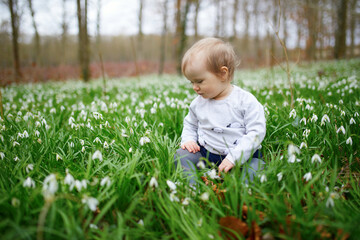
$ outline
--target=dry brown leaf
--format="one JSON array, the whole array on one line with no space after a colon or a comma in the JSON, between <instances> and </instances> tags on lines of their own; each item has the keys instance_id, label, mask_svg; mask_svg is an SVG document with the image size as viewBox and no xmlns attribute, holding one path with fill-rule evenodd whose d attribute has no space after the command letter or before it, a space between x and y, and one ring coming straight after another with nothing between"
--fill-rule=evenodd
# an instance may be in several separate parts
<instances>
[{"instance_id":1,"label":"dry brown leaf","mask_svg":"<svg viewBox=\"0 0 360 240\"><path fill-rule=\"evenodd\" d=\"M252 221L252 226L250 230L250 236L246 239L249 240L260 240L262 239L261 234L261 229L255 221Z\"/></svg>"},{"instance_id":2,"label":"dry brown leaf","mask_svg":"<svg viewBox=\"0 0 360 240\"><path fill-rule=\"evenodd\" d=\"M341 229L338 229L337 234L336 240L337 239L342 240L346 240L351 236L347 233L343 233L345 232Z\"/></svg>"},{"instance_id":3,"label":"dry brown leaf","mask_svg":"<svg viewBox=\"0 0 360 240\"><path fill-rule=\"evenodd\" d=\"M220 219L219 223L221 226L223 230L229 238L227 239L239 239L234 233L234 232L238 233L238 235L242 236L246 236L249 230L247 224L239 219L233 216L227 216Z\"/></svg>"}]
</instances>

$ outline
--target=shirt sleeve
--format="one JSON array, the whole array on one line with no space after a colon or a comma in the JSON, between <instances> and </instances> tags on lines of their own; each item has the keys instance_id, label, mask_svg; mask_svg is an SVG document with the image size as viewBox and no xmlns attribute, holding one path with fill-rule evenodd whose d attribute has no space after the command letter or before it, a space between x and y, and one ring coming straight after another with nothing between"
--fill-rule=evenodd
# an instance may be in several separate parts
<instances>
[{"instance_id":1,"label":"shirt sleeve","mask_svg":"<svg viewBox=\"0 0 360 240\"><path fill-rule=\"evenodd\" d=\"M183 125L183 129L181 137L181 145L188 141L192 141L197 142L198 138L198 133L197 135L198 127L198 120L194 112L193 108L193 104L191 104L189 108L189 112L185 118L184 121Z\"/></svg>"},{"instance_id":2,"label":"shirt sleeve","mask_svg":"<svg viewBox=\"0 0 360 240\"><path fill-rule=\"evenodd\" d=\"M266 130L266 123L264 111L263 107L254 97L253 101L249 102L245 108L244 120L245 124L246 131L244 136L240 139L239 139L238 143L234 148L229 150L229 154L225 157L234 164L238 162L242 165L249 159L254 152L258 149L265 136Z\"/></svg>"}]
</instances>

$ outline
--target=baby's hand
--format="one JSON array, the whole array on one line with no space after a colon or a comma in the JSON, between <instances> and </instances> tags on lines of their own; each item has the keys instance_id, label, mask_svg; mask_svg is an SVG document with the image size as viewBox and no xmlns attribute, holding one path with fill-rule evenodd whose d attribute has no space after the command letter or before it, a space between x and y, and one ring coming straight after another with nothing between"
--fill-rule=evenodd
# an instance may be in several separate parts
<instances>
[{"instance_id":1,"label":"baby's hand","mask_svg":"<svg viewBox=\"0 0 360 240\"><path fill-rule=\"evenodd\" d=\"M200 147L199 146L196 142L192 141L189 141L185 142L182 146L181 144L181 148L185 150L186 149L191 153L195 153L199 151L200 151Z\"/></svg>"},{"instance_id":2,"label":"baby's hand","mask_svg":"<svg viewBox=\"0 0 360 240\"><path fill-rule=\"evenodd\" d=\"M221 172L224 171L226 173L235 166L234 164L229 161L229 160L225 158L219 166L219 176Z\"/></svg>"}]
</instances>

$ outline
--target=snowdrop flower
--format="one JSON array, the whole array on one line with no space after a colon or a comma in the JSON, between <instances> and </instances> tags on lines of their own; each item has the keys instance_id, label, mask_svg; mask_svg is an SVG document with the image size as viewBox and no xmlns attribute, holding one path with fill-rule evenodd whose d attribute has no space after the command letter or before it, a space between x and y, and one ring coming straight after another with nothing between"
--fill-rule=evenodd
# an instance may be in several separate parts
<instances>
[{"instance_id":1,"label":"snowdrop flower","mask_svg":"<svg viewBox=\"0 0 360 240\"><path fill-rule=\"evenodd\" d=\"M139 225L144 226L144 223L142 219L141 218L138 222Z\"/></svg>"},{"instance_id":2,"label":"snowdrop flower","mask_svg":"<svg viewBox=\"0 0 360 240\"><path fill-rule=\"evenodd\" d=\"M26 172L28 173L33 170L34 166L33 164L28 164L26 167Z\"/></svg>"},{"instance_id":3,"label":"snowdrop flower","mask_svg":"<svg viewBox=\"0 0 360 240\"><path fill-rule=\"evenodd\" d=\"M355 124L356 124L356 120L355 122L354 118L351 118L350 121L350 125Z\"/></svg>"},{"instance_id":4,"label":"snowdrop flower","mask_svg":"<svg viewBox=\"0 0 360 240\"><path fill-rule=\"evenodd\" d=\"M38 137L40 136L40 133L37 129L35 132L35 136Z\"/></svg>"},{"instance_id":5,"label":"snowdrop flower","mask_svg":"<svg viewBox=\"0 0 360 240\"><path fill-rule=\"evenodd\" d=\"M85 141L81 139L80 139L80 143L83 147L85 143Z\"/></svg>"},{"instance_id":6,"label":"snowdrop flower","mask_svg":"<svg viewBox=\"0 0 360 240\"><path fill-rule=\"evenodd\" d=\"M109 177L107 176L103 178L100 183L101 186L107 185L108 188L111 184L111 181Z\"/></svg>"},{"instance_id":7,"label":"snowdrop flower","mask_svg":"<svg viewBox=\"0 0 360 240\"><path fill-rule=\"evenodd\" d=\"M74 147L74 143L72 142L70 142L70 147L73 148Z\"/></svg>"},{"instance_id":8,"label":"snowdrop flower","mask_svg":"<svg viewBox=\"0 0 360 240\"><path fill-rule=\"evenodd\" d=\"M57 182L55 174L50 174L44 179L42 191L43 195L46 201L47 200L51 200L54 196L58 189L58 182Z\"/></svg>"},{"instance_id":9,"label":"snowdrop flower","mask_svg":"<svg viewBox=\"0 0 360 240\"><path fill-rule=\"evenodd\" d=\"M311 172L307 172L309 173L306 173L303 177L307 182L312 179L312 175Z\"/></svg>"},{"instance_id":10,"label":"snowdrop flower","mask_svg":"<svg viewBox=\"0 0 360 240\"><path fill-rule=\"evenodd\" d=\"M56 157L57 162L58 160L62 160L62 158L57 152Z\"/></svg>"},{"instance_id":11,"label":"snowdrop flower","mask_svg":"<svg viewBox=\"0 0 360 240\"><path fill-rule=\"evenodd\" d=\"M211 169L213 170L208 170L210 171L206 172L206 175L210 177L212 179L219 179L220 178L217 174L216 170L215 169Z\"/></svg>"},{"instance_id":12,"label":"snowdrop flower","mask_svg":"<svg viewBox=\"0 0 360 240\"><path fill-rule=\"evenodd\" d=\"M15 140L13 143L13 147L18 146L16 145L21 145L17 142Z\"/></svg>"},{"instance_id":13,"label":"snowdrop flower","mask_svg":"<svg viewBox=\"0 0 360 240\"><path fill-rule=\"evenodd\" d=\"M98 229L98 226L94 224L91 223L89 226L91 229Z\"/></svg>"},{"instance_id":14,"label":"snowdrop flower","mask_svg":"<svg viewBox=\"0 0 360 240\"><path fill-rule=\"evenodd\" d=\"M155 114L156 112L156 108L153 108L153 106L150 110L151 114Z\"/></svg>"},{"instance_id":15,"label":"snowdrop flower","mask_svg":"<svg viewBox=\"0 0 360 240\"><path fill-rule=\"evenodd\" d=\"M91 211L95 211L97 208L97 204L98 206L99 202L96 198L90 197L89 197L85 195L82 200L82 203L86 204L89 208Z\"/></svg>"},{"instance_id":16,"label":"snowdrop flower","mask_svg":"<svg viewBox=\"0 0 360 240\"><path fill-rule=\"evenodd\" d=\"M166 182L169 187L172 191L175 191L176 190L176 186L175 183L171 182L173 181L167 180Z\"/></svg>"},{"instance_id":17,"label":"snowdrop flower","mask_svg":"<svg viewBox=\"0 0 360 240\"><path fill-rule=\"evenodd\" d=\"M66 169L66 173L67 173L64 180L64 184L65 184L70 186L70 191L72 190L75 185L75 180L73 176L68 172L68 169Z\"/></svg>"},{"instance_id":18,"label":"snowdrop flower","mask_svg":"<svg viewBox=\"0 0 360 240\"><path fill-rule=\"evenodd\" d=\"M99 137L96 137L93 142L99 143L102 144L101 139L100 141Z\"/></svg>"},{"instance_id":19,"label":"snowdrop flower","mask_svg":"<svg viewBox=\"0 0 360 240\"><path fill-rule=\"evenodd\" d=\"M327 199L326 203L326 207L334 207L335 204L334 199L338 199L339 197L339 195L335 192L331 192L328 199Z\"/></svg>"},{"instance_id":20,"label":"snowdrop flower","mask_svg":"<svg viewBox=\"0 0 360 240\"><path fill-rule=\"evenodd\" d=\"M161 121L158 125L159 127L163 127L164 125Z\"/></svg>"},{"instance_id":21,"label":"snowdrop flower","mask_svg":"<svg viewBox=\"0 0 360 240\"><path fill-rule=\"evenodd\" d=\"M178 193L175 191L173 191L171 192L169 197L172 202L175 202L173 201L178 202L180 201L178 197L174 194Z\"/></svg>"},{"instance_id":22,"label":"snowdrop flower","mask_svg":"<svg viewBox=\"0 0 360 240\"><path fill-rule=\"evenodd\" d=\"M305 126L307 123L307 121L305 117L303 117L300 121L301 124L303 122Z\"/></svg>"},{"instance_id":23,"label":"snowdrop flower","mask_svg":"<svg viewBox=\"0 0 360 240\"><path fill-rule=\"evenodd\" d=\"M327 114L324 114L321 120L321 127L323 124L324 126L326 122L329 122L330 124L330 120Z\"/></svg>"},{"instance_id":24,"label":"snowdrop flower","mask_svg":"<svg viewBox=\"0 0 360 240\"><path fill-rule=\"evenodd\" d=\"M147 137L141 137L139 142L142 147L144 144L151 142L149 141L151 140Z\"/></svg>"},{"instance_id":25,"label":"snowdrop flower","mask_svg":"<svg viewBox=\"0 0 360 240\"><path fill-rule=\"evenodd\" d=\"M132 148L130 147L128 151L129 151L130 154L132 152Z\"/></svg>"},{"instance_id":26,"label":"snowdrop flower","mask_svg":"<svg viewBox=\"0 0 360 240\"><path fill-rule=\"evenodd\" d=\"M152 177L149 183L149 187L153 188L157 188L158 187L158 183L155 177Z\"/></svg>"},{"instance_id":27,"label":"snowdrop flower","mask_svg":"<svg viewBox=\"0 0 360 240\"><path fill-rule=\"evenodd\" d=\"M0 158L3 160L5 158L5 154L2 152L0 152Z\"/></svg>"},{"instance_id":28,"label":"snowdrop flower","mask_svg":"<svg viewBox=\"0 0 360 240\"><path fill-rule=\"evenodd\" d=\"M16 161L16 162L20 160L17 156L15 156L14 161Z\"/></svg>"},{"instance_id":29,"label":"snowdrop flower","mask_svg":"<svg viewBox=\"0 0 360 240\"><path fill-rule=\"evenodd\" d=\"M68 121L69 125L71 125L75 123L75 119L71 116Z\"/></svg>"},{"instance_id":30,"label":"snowdrop flower","mask_svg":"<svg viewBox=\"0 0 360 240\"><path fill-rule=\"evenodd\" d=\"M354 115L354 117L359 117L359 113L357 112L355 112Z\"/></svg>"},{"instance_id":31,"label":"snowdrop flower","mask_svg":"<svg viewBox=\"0 0 360 240\"><path fill-rule=\"evenodd\" d=\"M312 119L311 117L311 122L316 122L318 119L317 115L313 114Z\"/></svg>"},{"instance_id":32,"label":"snowdrop flower","mask_svg":"<svg viewBox=\"0 0 360 240\"><path fill-rule=\"evenodd\" d=\"M83 145L81 151L84 152L85 152L85 147Z\"/></svg>"},{"instance_id":33,"label":"snowdrop flower","mask_svg":"<svg viewBox=\"0 0 360 240\"><path fill-rule=\"evenodd\" d=\"M200 199L205 202L206 201L210 200L209 199L209 193L208 192L204 192L204 193L200 195Z\"/></svg>"},{"instance_id":34,"label":"snowdrop flower","mask_svg":"<svg viewBox=\"0 0 360 240\"><path fill-rule=\"evenodd\" d=\"M351 137L350 137L346 140L346 144L351 145L352 145L353 142Z\"/></svg>"},{"instance_id":35,"label":"snowdrop flower","mask_svg":"<svg viewBox=\"0 0 360 240\"><path fill-rule=\"evenodd\" d=\"M24 129L23 136L24 138L28 138L29 136L28 132L25 130Z\"/></svg>"},{"instance_id":36,"label":"snowdrop flower","mask_svg":"<svg viewBox=\"0 0 360 240\"><path fill-rule=\"evenodd\" d=\"M335 132L339 133L340 131L345 135L346 132L344 127L342 126Z\"/></svg>"},{"instance_id":37,"label":"snowdrop flower","mask_svg":"<svg viewBox=\"0 0 360 240\"><path fill-rule=\"evenodd\" d=\"M102 162L103 158L101 152L98 150L96 150L92 157L92 160L99 159L100 162Z\"/></svg>"},{"instance_id":38,"label":"snowdrop flower","mask_svg":"<svg viewBox=\"0 0 360 240\"><path fill-rule=\"evenodd\" d=\"M294 118L295 119L296 117L296 113L295 109L292 109L292 110L289 115L289 118Z\"/></svg>"},{"instance_id":39,"label":"snowdrop flower","mask_svg":"<svg viewBox=\"0 0 360 240\"><path fill-rule=\"evenodd\" d=\"M106 150L107 149L109 148L109 145L105 140L103 146Z\"/></svg>"},{"instance_id":40,"label":"snowdrop flower","mask_svg":"<svg viewBox=\"0 0 360 240\"><path fill-rule=\"evenodd\" d=\"M148 125L146 121L144 121L143 126L145 129Z\"/></svg>"},{"instance_id":41,"label":"snowdrop flower","mask_svg":"<svg viewBox=\"0 0 360 240\"><path fill-rule=\"evenodd\" d=\"M300 149L305 148L307 148L307 146L306 142L302 142L300 145Z\"/></svg>"},{"instance_id":42,"label":"snowdrop flower","mask_svg":"<svg viewBox=\"0 0 360 240\"><path fill-rule=\"evenodd\" d=\"M189 205L190 198L186 197L182 202L182 205L186 205L185 206Z\"/></svg>"},{"instance_id":43,"label":"snowdrop flower","mask_svg":"<svg viewBox=\"0 0 360 240\"><path fill-rule=\"evenodd\" d=\"M345 111L341 110L341 116L345 116Z\"/></svg>"},{"instance_id":44,"label":"snowdrop flower","mask_svg":"<svg viewBox=\"0 0 360 240\"><path fill-rule=\"evenodd\" d=\"M317 162L321 163L321 159L319 155L318 154L314 154L311 159L311 161L312 163Z\"/></svg>"},{"instance_id":45,"label":"snowdrop flower","mask_svg":"<svg viewBox=\"0 0 360 240\"><path fill-rule=\"evenodd\" d=\"M93 112L93 116L96 120L101 119L103 119L103 117L101 113L97 112Z\"/></svg>"},{"instance_id":46,"label":"snowdrop flower","mask_svg":"<svg viewBox=\"0 0 360 240\"><path fill-rule=\"evenodd\" d=\"M260 182L262 183L267 181L267 178L265 174L262 174L260 177Z\"/></svg>"},{"instance_id":47,"label":"snowdrop flower","mask_svg":"<svg viewBox=\"0 0 360 240\"><path fill-rule=\"evenodd\" d=\"M283 173L281 172L277 174L278 181L280 182L281 181L283 177Z\"/></svg>"},{"instance_id":48,"label":"snowdrop flower","mask_svg":"<svg viewBox=\"0 0 360 240\"><path fill-rule=\"evenodd\" d=\"M199 161L196 166L200 169L204 169L206 167L204 161Z\"/></svg>"},{"instance_id":49,"label":"snowdrop flower","mask_svg":"<svg viewBox=\"0 0 360 240\"><path fill-rule=\"evenodd\" d=\"M35 184L34 180L31 179L31 177L28 177L23 183L23 187L34 188L35 188Z\"/></svg>"},{"instance_id":50,"label":"snowdrop flower","mask_svg":"<svg viewBox=\"0 0 360 240\"><path fill-rule=\"evenodd\" d=\"M308 137L311 131L310 129L305 129L303 133L303 135L305 138L309 138Z\"/></svg>"}]
</instances>

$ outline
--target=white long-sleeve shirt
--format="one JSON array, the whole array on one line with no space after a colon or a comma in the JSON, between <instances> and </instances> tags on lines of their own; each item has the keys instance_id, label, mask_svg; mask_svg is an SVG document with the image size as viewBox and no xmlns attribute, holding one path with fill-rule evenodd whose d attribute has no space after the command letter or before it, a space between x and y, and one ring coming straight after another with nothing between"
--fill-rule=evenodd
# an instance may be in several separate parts
<instances>
[{"instance_id":1,"label":"white long-sleeve shirt","mask_svg":"<svg viewBox=\"0 0 360 240\"><path fill-rule=\"evenodd\" d=\"M206 149L212 153L220 155L225 155L228 160L234 164L238 162L241 164L245 163L256 150L260 148L266 132L266 122L263 107L252 94L234 85L232 92L224 99L220 100L206 99L201 96L196 97L190 105L189 112L184 121L181 144L191 140L197 142Z\"/></svg>"}]
</instances>

